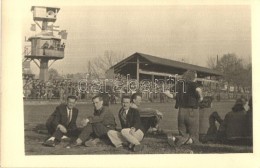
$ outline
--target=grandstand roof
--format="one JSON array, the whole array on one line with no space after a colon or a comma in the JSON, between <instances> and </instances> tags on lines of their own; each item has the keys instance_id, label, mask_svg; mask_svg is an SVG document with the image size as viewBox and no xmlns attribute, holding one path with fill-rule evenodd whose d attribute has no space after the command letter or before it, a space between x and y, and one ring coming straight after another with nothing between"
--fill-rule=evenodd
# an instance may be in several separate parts
<instances>
[{"instance_id":1,"label":"grandstand roof","mask_svg":"<svg viewBox=\"0 0 260 168\"><path fill-rule=\"evenodd\" d=\"M119 62L110 68L110 69L114 69L115 74L116 73L121 73L125 74L131 72L129 71L134 71L138 60L140 64L140 69L143 69L149 71L165 73L173 74L177 74L181 75L182 74L187 70L193 70L197 71L198 76L202 77L211 76L223 76L221 75L223 74L218 71L204 67L186 63L169 59L159 57L141 53L136 52L130 56Z\"/></svg>"}]
</instances>

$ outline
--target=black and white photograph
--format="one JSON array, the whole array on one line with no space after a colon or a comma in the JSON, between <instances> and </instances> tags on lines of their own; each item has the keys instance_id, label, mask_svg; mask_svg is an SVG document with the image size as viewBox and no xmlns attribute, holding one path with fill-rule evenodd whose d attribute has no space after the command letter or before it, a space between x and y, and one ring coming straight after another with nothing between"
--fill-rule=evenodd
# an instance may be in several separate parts
<instances>
[{"instance_id":1,"label":"black and white photograph","mask_svg":"<svg viewBox=\"0 0 260 168\"><path fill-rule=\"evenodd\" d=\"M182 3L178 1L148 2L121 3L100 1L96 3L89 1L37 1L32 0L20 5L18 15L13 11L10 3L3 3L4 11L9 11L2 14L4 38L16 39L3 45L3 64L1 80L9 79L1 84L1 100L6 97L9 101L1 101L1 131L5 136L1 141L1 158L3 166L10 167L25 165L22 161L33 158L34 162L28 162L28 167L34 166L35 159L45 159L44 163L36 166L46 167L46 160L56 158L70 162L64 167L73 167L73 161L68 158L87 158L89 165L83 163L82 167L113 167L130 166L148 167L156 165L166 167L173 166L170 160L181 156L213 159L217 155L220 161L223 155L223 161L211 166L231 164L234 156L246 156L242 159L249 158L255 167L257 142L255 140L259 125L253 107L257 101L257 84L254 69L256 65L255 50L259 50L255 42L256 18L255 9L252 2L214 3ZM19 143L19 149L16 154L22 156L15 165L3 160L10 159ZM176 165L187 165L189 160L176 160ZM59 163L49 162L50 167L62 167ZM193 163L194 158L189 164L196 167L201 165L199 161ZM116 164L116 157L128 160ZM19 56L11 54L17 48ZM18 25L14 34L11 30L15 29L15 20ZM8 155L9 144L14 144ZM12 21L5 27L9 17ZM233 164L243 166L246 162ZM130 157L139 158L131 161ZM4 111L9 108L14 110ZM102 164L101 159L106 159ZM6 51L4 47L10 47Z\"/></svg>"}]
</instances>

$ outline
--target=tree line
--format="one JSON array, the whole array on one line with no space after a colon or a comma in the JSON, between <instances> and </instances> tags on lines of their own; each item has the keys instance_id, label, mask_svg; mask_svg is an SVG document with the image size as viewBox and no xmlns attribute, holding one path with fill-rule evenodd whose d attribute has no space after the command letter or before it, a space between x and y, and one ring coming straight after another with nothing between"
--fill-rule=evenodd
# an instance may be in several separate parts
<instances>
[{"instance_id":1,"label":"tree line","mask_svg":"<svg viewBox=\"0 0 260 168\"><path fill-rule=\"evenodd\" d=\"M227 53L229 54L224 54L219 60L215 57L209 57L207 63L208 67L218 71L222 73L223 75L221 79L221 82L227 85L227 88L230 88L232 85L235 89L234 92L240 92L240 91L244 92L249 91L251 94L252 86L252 66L251 59L249 62L244 59L239 58L236 54L232 53ZM226 90L229 91L229 89Z\"/></svg>"}]
</instances>

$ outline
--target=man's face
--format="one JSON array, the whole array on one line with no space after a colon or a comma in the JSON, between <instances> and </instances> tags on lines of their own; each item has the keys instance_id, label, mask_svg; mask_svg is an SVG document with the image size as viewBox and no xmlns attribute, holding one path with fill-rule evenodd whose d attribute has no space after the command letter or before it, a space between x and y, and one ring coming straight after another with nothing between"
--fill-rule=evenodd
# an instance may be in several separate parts
<instances>
[{"instance_id":1,"label":"man's face","mask_svg":"<svg viewBox=\"0 0 260 168\"><path fill-rule=\"evenodd\" d=\"M244 106L243 106L246 112L247 111L250 109L250 108L248 103L249 102L245 100Z\"/></svg>"},{"instance_id":2,"label":"man's face","mask_svg":"<svg viewBox=\"0 0 260 168\"><path fill-rule=\"evenodd\" d=\"M138 107L140 104L142 99L141 96L137 96L136 99L133 99L134 105L135 103Z\"/></svg>"},{"instance_id":3,"label":"man's face","mask_svg":"<svg viewBox=\"0 0 260 168\"><path fill-rule=\"evenodd\" d=\"M103 101L99 100L98 96L97 98L93 99L93 102L92 100L95 110L97 110L101 109L103 105Z\"/></svg>"},{"instance_id":4,"label":"man's face","mask_svg":"<svg viewBox=\"0 0 260 168\"><path fill-rule=\"evenodd\" d=\"M76 100L74 99L69 98L67 101L67 106L70 110L71 109L74 107L75 107L76 103Z\"/></svg>"},{"instance_id":5,"label":"man's face","mask_svg":"<svg viewBox=\"0 0 260 168\"><path fill-rule=\"evenodd\" d=\"M122 102L122 106L124 110L128 110L130 107L130 98L123 98Z\"/></svg>"}]
</instances>

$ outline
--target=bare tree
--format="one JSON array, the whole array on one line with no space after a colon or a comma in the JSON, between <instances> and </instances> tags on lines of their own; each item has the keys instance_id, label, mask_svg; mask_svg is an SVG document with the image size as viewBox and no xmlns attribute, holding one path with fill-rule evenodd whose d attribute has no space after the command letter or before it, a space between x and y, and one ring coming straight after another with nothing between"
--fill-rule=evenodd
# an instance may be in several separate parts
<instances>
[{"instance_id":1,"label":"bare tree","mask_svg":"<svg viewBox=\"0 0 260 168\"><path fill-rule=\"evenodd\" d=\"M214 56L209 56L207 60L207 64L208 68L215 69L216 69L217 63L217 58Z\"/></svg>"},{"instance_id":2,"label":"bare tree","mask_svg":"<svg viewBox=\"0 0 260 168\"><path fill-rule=\"evenodd\" d=\"M234 86L239 89L240 88L242 87L245 91L245 88L247 88L251 89L252 85L252 67L251 63L250 63L246 65L243 64L244 61L240 58L239 58L234 54L224 54L219 61L216 67L216 69L223 73L223 79L226 83L227 81L228 86Z\"/></svg>"},{"instance_id":3,"label":"bare tree","mask_svg":"<svg viewBox=\"0 0 260 168\"><path fill-rule=\"evenodd\" d=\"M99 56L98 58L94 58L88 62L88 72L90 75L90 76L98 78L103 77L105 76L105 72L112 66L119 62L120 61L125 58L125 55L119 52L117 52L110 50L106 50L103 56Z\"/></svg>"},{"instance_id":4,"label":"bare tree","mask_svg":"<svg viewBox=\"0 0 260 168\"><path fill-rule=\"evenodd\" d=\"M48 72L49 74L49 80L58 79L56 78L61 78L61 77L57 70L53 68L50 68Z\"/></svg>"}]
</instances>

